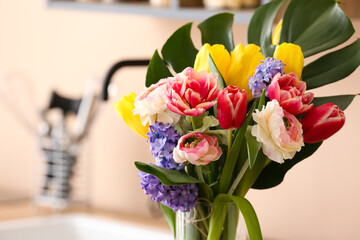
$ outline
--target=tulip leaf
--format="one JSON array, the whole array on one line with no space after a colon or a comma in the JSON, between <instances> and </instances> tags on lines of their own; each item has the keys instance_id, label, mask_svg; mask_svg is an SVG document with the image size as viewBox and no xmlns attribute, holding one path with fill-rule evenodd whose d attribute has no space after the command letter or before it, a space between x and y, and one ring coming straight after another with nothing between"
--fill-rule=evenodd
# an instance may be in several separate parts
<instances>
[{"instance_id":1,"label":"tulip leaf","mask_svg":"<svg viewBox=\"0 0 360 240\"><path fill-rule=\"evenodd\" d=\"M190 35L192 23L187 23L172 34L166 42L162 48L161 52L164 59L172 68L176 72L178 73L182 71L187 67L193 67L198 50L195 47L191 39Z\"/></svg>"},{"instance_id":2,"label":"tulip leaf","mask_svg":"<svg viewBox=\"0 0 360 240\"><path fill-rule=\"evenodd\" d=\"M303 81L305 81L307 85L307 89L311 89L315 88L338 81L346 77L352 73L360 64L360 39L357 39L355 42L341 49L327 54L323 56L311 63L305 66L303 70Z\"/></svg>"},{"instance_id":3,"label":"tulip leaf","mask_svg":"<svg viewBox=\"0 0 360 240\"><path fill-rule=\"evenodd\" d=\"M211 215L210 218L209 227L208 238L206 239L220 239L220 237L222 233L224 223L227 216L227 211L229 207L232 202L228 195L224 194L220 194L218 195L217 195L213 202L212 207L213 205L213 210Z\"/></svg>"},{"instance_id":4,"label":"tulip leaf","mask_svg":"<svg viewBox=\"0 0 360 240\"><path fill-rule=\"evenodd\" d=\"M343 111L349 106L355 97L357 95L339 95L335 96L319 97L314 98L313 102L315 107L328 103L333 103L336 105Z\"/></svg>"},{"instance_id":5,"label":"tulip leaf","mask_svg":"<svg viewBox=\"0 0 360 240\"><path fill-rule=\"evenodd\" d=\"M258 153L261 148L262 144L261 143L257 141L256 137L255 137L251 134L252 126L248 126L247 130L245 134L246 141L248 154L249 164L250 169L253 167L255 162L257 158Z\"/></svg>"},{"instance_id":6,"label":"tulip leaf","mask_svg":"<svg viewBox=\"0 0 360 240\"><path fill-rule=\"evenodd\" d=\"M247 114L242 126L237 130L236 135L231 147L230 152L227 157L225 163L224 167L222 171L225 174L221 174L219 182L219 192L221 193L225 193L228 189L230 185L231 180L236 163L241 147L241 145L243 142L247 127L252 119L252 114L255 109L258 105L258 99L256 99L253 103L252 107Z\"/></svg>"},{"instance_id":7,"label":"tulip leaf","mask_svg":"<svg viewBox=\"0 0 360 240\"><path fill-rule=\"evenodd\" d=\"M232 30L234 14L230 13L220 13L209 18L204 21L198 25L199 30L200 29L202 37L202 44L207 43L211 45L218 44L223 44L228 51L230 52L234 49L233 34Z\"/></svg>"},{"instance_id":8,"label":"tulip leaf","mask_svg":"<svg viewBox=\"0 0 360 240\"><path fill-rule=\"evenodd\" d=\"M259 151L255 162L253 167L250 169L249 167L246 171L240 182L234 192L235 197L236 196L245 196L246 194L255 182L266 165L270 163L272 161L268 159L268 157L262 152L264 151Z\"/></svg>"},{"instance_id":9,"label":"tulip leaf","mask_svg":"<svg viewBox=\"0 0 360 240\"><path fill-rule=\"evenodd\" d=\"M280 36L280 43L284 42L297 44L301 47L305 58L320 52L330 49L344 42L352 36L355 30L350 20L338 5L338 2L334 0L319 0L313 1L295 0L291 0L284 14L282 28Z\"/></svg>"},{"instance_id":10,"label":"tulip leaf","mask_svg":"<svg viewBox=\"0 0 360 240\"><path fill-rule=\"evenodd\" d=\"M266 91L267 90L263 89L259 102L258 107L257 109L261 111L263 107L265 104L266 100L266 96L265 95Z\"/></svg>"},{"instance_id":11,"label":"tulip leaf","mask_svg":"<svg viewBox=\"0 0 360 240\"><path fill-rule=\"evenodd\" d=\"M154 53L152 58L148 66L146 77L146 81L145 86L148 87L158 82L160 79L172 76L172 75L168 68L166 64L161 58L158 53L157 49Z\"/></svg>"},{"instance_id":12,"label":"tulip leaf","mask_svg":"<svg viewBox=\"0 0 360 240\"><path fill-rule=\"evenodd\" d=\"M171 186L182 185L190 183L201 183L201 181L193 177L192 177L186 173L181 171L173 170L162 168L152 164L147 164L140 162L135 161L135 165L137 169L143 172L151 174L155 176L165 185Z\"/></svg>"},{"instance_id":13,"label":"tulip leaf","mask_svg":"<svg viewBox=\"0 0 360 240\"><path fill-rule=\"evenodd\" d=\"M285 160L286 161L282 164L272 161L264 168L254 184L253 184L252 188L259 189L266 189L274 187L280 184L284 179L286 173L296 164L312 155L320 146L323 143L321 142L313 144L307 144L302 148L300 152L296 153L293 159Z\"/></svg>"},{"instance_id":14,"label":"tulip leaf","mask_svg":"<svg viewBox=\"0 0 360 240\"><path fill-rule=\"evenodd\" d=\"M253 207L250 202L246 199L242 197L235 196L224 194L219 194L215 199L213 203L213 212L210 217L209 234L207 239L220 239L224 223L227 216L228 210L230 204L235 203L238 208L243 216L245 221L249 236L250 240L263 240L260 225L255 211Z\"/></svg>"},{"instance_id":15,"label":"tulip leaf","mask_svg":"<svg viewBox=\"0 0 360 240\"><path fill-rule=\"evenodd\" d=\"M163 213L168 223L168 224L172 231L175 239L176 235L176 213L170 208L160 203L160 206Z\"/></svg>"},{"instance_id":16,"label":"tulip leaf","mask_svg":"<svg viewBox=\"0 0 360 240\"><path fill-rule=\"evenodd\" d=\"M256 44L261 47L261 50L265 57L272 57L275 48L272 44L272 27L274 19L281 6L287 1L285 0L277 0L261 6L257 8L253 15L248 28L248 43Z\"/></svg>"},{"instance_id":17,"label":"tulip leaf","mask_svg":"<svg viewBox=\"0 0 360 240\"><path fill-rule=\"evenodd\" d=\"M219 90L220 89L224 89L226 86L226 84L223 78L223 77L215 64L211 56L211 54L209 54L209 62L208 60L209 64L210 72L215 73L217 73L218 77Z\"/></svg>"}]
</instances>

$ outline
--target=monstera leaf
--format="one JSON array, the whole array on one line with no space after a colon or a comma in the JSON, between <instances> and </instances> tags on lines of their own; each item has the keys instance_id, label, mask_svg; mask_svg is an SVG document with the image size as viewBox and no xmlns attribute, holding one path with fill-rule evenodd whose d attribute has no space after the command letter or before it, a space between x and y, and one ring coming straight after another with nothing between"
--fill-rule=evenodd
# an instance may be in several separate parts
<instances>
[{"instance_id":1,"label":"monstera leaf","mask_svg":"<svg viewBox=\"0 0 360 240\"><path fill-rule=\"evenodd\" d=\"M286 42L300 45L304 54L304 58L334 47L344 42L352 36L355 31L350 20L338 5L338 2L334 0L318 0L314 1L304 0L291 0L284 14L282 28L280 38L280 43Z\"/></svg>"},{"instance_id":2,"label":"monstera leaf","mask_svg":"<svg viewBox=\"0 0 360 240\"><path fill-rule=\"evenodd\" d=\"M234 49L233 34L232 29L233 21L233 17L234 17L232 13L222 13L213 16L207 19L198 25L199 30L200 29L202 37L202 44L209 43L210 45L219 44L223 44L229 52Z\"/></svg>"},{"instance_id":3,"label":"monstera leaf","mask_svg":"<svg viewBox=\"0 0 360 240\"><path fill-rule=\"evenodd\" d=\"M186 67L193 66L195 59L196 55L198 51L194 46L190 36L191 29L192 23L188 23L183 26L176 31L166 42L162 48L161 52L165 61L176 71L174 72L179 72L183 71Z\"/></svg>"},{"instance_id":4,"label":"monstera leaf","mask_svg":"<svg viewBox=\"0 0 360 240\"><path fill-rule=\"evenodd\" d=\"M158 82L160 79L172 76L172 75L168 68L166 64L161 58L159 55L158 51L156 50L148 66L145 86L148 87Z\"/></svg>"},{"instance_id":5,"label":"monstera leaf","mask_svg":"<svg viewBox=\"0 0 360 240\"><path fill-rule=\"evenodd\" d=\"M311 63L304 67L302 76L304 81L307 83L307 89L311 89L319 87L341 80L351 74L360 64L360 41L358 38L355 42L341 49L327 54L323 56Z\"/></svg>"},{"instance_id":6,"label":"monstera leaf","mask_svg":"<svg viewBox=\"0 0 360 240\"><path fill-rule=\"evenodd\" d=\"M261 47L261 50L265 57L272 57L275 48L272 44L272 27L274 19L281 6L287 1L285 0L277 0L279 1L274 1L264 5L258 8L255 12L250 22L248 29L248 43L256 44Z\"/></svg>"}]
</instances>

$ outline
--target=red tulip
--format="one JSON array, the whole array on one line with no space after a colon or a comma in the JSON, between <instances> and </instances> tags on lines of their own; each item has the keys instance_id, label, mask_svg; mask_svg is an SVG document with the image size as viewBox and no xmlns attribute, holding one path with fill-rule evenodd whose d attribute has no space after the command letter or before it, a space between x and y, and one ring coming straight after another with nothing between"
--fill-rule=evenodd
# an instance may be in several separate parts
<instances>
[{"instance_id":1,"label":"red tulip","mask_svg":"<svg viewBox=\"0 0 360 240\"><path fill-rule=\"evenodd\" d=\"M306 92L306 83L298 79L297 75L293 73L289 73L291 74L286 74L282 76L279 74L275 75L269 87L268 94L270 99L273 100L273 99L277 100L282 108L288 112L294 115L303 114L301 113L309 112L313 107L312 101L314 97L314 94L310 92Z\"/></svg>"},{"instance_id":2,"label":"red tulip","mask_svg":"<svg viewBox=\"0 0 360 240\"><path fill-rule=\"evenodd\" d=\"M328 138L334 134L341 129L345 122L345 117L344 112L340 110L338 106L331 103L327 103L313 109L303 117L300 121L302 123L304 142L309 143L314 143L322 141Z\"/></svg>"},{"instance_id":3,"label":"red tulip","mask_svg":"<svg viewBox=\"0 0 360 240\"><path fill-rule=\"evenodd\" d=\"M223 129L238 128L241 126L244 121L247 109L247 98L245 90L241 90L234 86L229 85L219 93L217 104L217 115L220 125Z\"/></svg>"}]
</instances>

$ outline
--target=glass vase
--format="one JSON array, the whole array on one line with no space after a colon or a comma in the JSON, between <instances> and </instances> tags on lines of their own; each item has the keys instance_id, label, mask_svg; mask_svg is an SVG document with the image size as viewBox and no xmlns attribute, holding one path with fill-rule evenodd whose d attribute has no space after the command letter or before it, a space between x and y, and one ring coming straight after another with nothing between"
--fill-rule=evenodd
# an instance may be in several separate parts
<instances>
[{"instance_id":1,"label":"glass vase","mask_svg":"<svg viewBox=\"0 0 360 240\"><path fill-rule=\"evenodd\" d=\"M196 207L191 209L190 212L182 212L178 211L176 214L176 236L175 240L244 240L249 240L245 222L240 212L234 203L221 203L199 202ZM209 228L211 224L222 224L220 230L216 239L212 236L211 239L209 238ZM216 219L211 217L216 208L221 209L221 216L226 219L224 222L220 222Z\"/></svg>"}]
</instances>

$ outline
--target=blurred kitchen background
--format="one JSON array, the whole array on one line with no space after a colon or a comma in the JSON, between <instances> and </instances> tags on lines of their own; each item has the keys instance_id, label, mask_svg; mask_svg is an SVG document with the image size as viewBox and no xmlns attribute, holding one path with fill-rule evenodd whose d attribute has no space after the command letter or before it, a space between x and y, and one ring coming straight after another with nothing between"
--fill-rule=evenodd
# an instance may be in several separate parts
<instances>
[{"instance_id":1,"label":"blurred kitchen background","mask_svg":"<svg viewBox=\"0 0 360 240\"><path fill-rule=\"evenodd\" d=\"M47 132L46 126L40 124L40 112L48 107L53 89L62 96L74 99L81 98L89 84L93 84L95 93L99 96L102 83L107 72L113 64L120 60L150 59L155 49L161 47L169 36L179 27L189 21L197 23L208 16L225 1L162 1L149 0L157 7L149 6L149 1L85 1L31 0L0 0L0 81L3 94L0 99L0 220L15 218L22 215L19 209L15 213L1 206L10 202L31 201L44 185L43 181L46 157L40 146L39 132ZM346 124L342 130L326 142L312 157L297 165L287 174L284 182L278 187L264 191L252 190L248 195L258 214L264 235L272 239L292 239L297 236L301 239L360 239L359 225L360 207L360 156L359 152L360 120L360 97L357 97L346 111ZM78 149L78 159L71 185L77 204L112 213L136 217L149 222L157 221L161 226L167 227L157 207L145 196L140 186L134 161L153 162L147 142L131 131L117 115L113 107L114 102L119 100L120 96L131 91L138 93L144 88L146 67L121 68L112 78L112 94L107 101L98 103L95 117ZM360 68L351 75L345 80L314 91L317 96L360 93ZM241 0L249 3L241 8L232 1L231 9L237 13L234 28L235 43L246 43L247 27L252 11L251 0ZM351 16L356 32L350 41L360 37L360 5L358 0L343 0L345 11ZM195 45L200 48L200 33L194 24L192 32ZM28 128L24 120L36 127Z\"/></svg>"}]
</instances>

